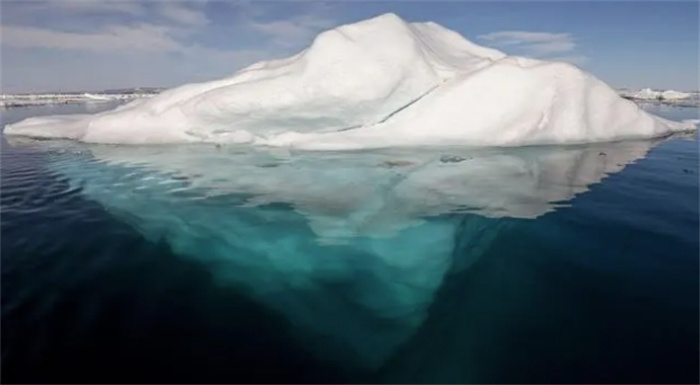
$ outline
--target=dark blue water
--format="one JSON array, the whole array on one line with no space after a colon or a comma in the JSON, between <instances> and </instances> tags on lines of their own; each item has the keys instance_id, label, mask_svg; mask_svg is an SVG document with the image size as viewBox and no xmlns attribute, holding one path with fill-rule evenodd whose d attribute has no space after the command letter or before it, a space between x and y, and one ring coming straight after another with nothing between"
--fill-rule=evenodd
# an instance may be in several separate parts
<instances>
[{"instance_id":1,"label":"dark blue water","mask_svg":"<svg viewBox=\"0 0 700 385\"><path fill-rule=\"evenodd\" d=\"M661 140L560 148L414 153L288 154L258 152L240 148L128 148L2 138L2 190L2 382L116 382L231 383L235 382L584 383L697 383L700 357L698 343L699 263L698 138L694 136ZM12 109L1 112L3 125L29 116L85 111L85 105ZM696 108L648 107L652 112L675 119L698 117Z\"/></svg>"}]
</instances>

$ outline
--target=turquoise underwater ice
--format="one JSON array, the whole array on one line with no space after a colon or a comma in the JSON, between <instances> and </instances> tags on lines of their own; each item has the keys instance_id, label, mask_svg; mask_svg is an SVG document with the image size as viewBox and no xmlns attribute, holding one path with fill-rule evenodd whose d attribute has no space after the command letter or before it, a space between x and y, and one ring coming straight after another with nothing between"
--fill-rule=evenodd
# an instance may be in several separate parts
<instances>
[{"instance_id":1,"label":"turquoise underwater ice","mask_svg":"<svg viewBox=\"0 0 700 385\"><path fill-rule=\"evenodd\" d=\"M645 155L655 141L637 141L583 146L506 149L426 149L349 152L290 152L284 150L202 146L130 147L54 143L49 168L68 179L86 197L103 205L112 215L130 224L149 240L166 242L177 254L206 265L219 285L235 285L250 297L284 315L299 338L318 356L358 367L377 368L387 361L416 331L424 321L434 297L447 275L470 267L510 226L509 218L534 219L560 207L601 179Z\"/></svg>"}]
</instances>

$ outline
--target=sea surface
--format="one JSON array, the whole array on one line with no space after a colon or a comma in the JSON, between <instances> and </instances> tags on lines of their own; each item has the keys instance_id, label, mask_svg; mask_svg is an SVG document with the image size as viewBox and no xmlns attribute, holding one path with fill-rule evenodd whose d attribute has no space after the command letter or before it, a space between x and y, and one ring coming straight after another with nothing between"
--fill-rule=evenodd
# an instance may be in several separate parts
<instances>
[{"instance_id":1,"label":"sea surface","mask_svg":"<svg viewBox=\"0 0 700 385\"><path fill-rule=\"evenodd\" d=\"M663 139L578 146L501 149L445 148L324 153L207 145L125 147L3 137L0 162L1 204L2 383L279 383L697 383L699 370L699 143L696 133ZM95 112L114 105L90 104L7 109L0 111L2 125L38 115ZM647 111L672 119L698 118L698 109L647 105Z\"/></svg>"}]
</instances>

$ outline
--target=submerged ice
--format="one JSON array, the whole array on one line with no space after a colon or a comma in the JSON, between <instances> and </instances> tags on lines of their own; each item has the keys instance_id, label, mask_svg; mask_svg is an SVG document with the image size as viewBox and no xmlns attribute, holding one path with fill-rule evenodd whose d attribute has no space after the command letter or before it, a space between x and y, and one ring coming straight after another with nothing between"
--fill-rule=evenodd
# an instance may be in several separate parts
<instances>
[{"instance_id":1,"label":"submerged ice","mask_svg":"<svg viewBox=\"0 0 700 385\"><path fill-rule=\"evenodd\" d=\"M240 70L229 78L174 88L148 100L137 100L114 110L92 115L31 118L6 127L5 134L50 138L65 138L96 143L146 144L211 142L222 143L239 143L323 150L436 145L505 146L594 142L661 136L677 131L696 128L692 122L673 122L645 112L593 76L569 64L509 56L499 51L474 44L455 32L434 23L408 23L392 13L322 32L307 49L287 59L261 62Z\"/></svg>"},{"instance_id":2,"label":"submerged ice","mask_svg":"<svg viewBox=\"0 0 700 385\"><path fill-rule=\"evenodd\" d=\"M233 146L216 149L213 145L139 146L86 145L45 141L35 143L55 147L48 166L80 190L85 197L95 201L154 241L165 241L178 254L207 265L221 285L235 285L256 300L284 315L308 348L320 356L355 367L378 368L412 337L426 318L433 298L447 275L474 264L514 223L503 218L535 218L556 209L590 186L645 155L655 142L637 141L581 146L468 150L455 148L393 149L345 152L308 152L285 149Z\"/></svg>"}]
</instances>

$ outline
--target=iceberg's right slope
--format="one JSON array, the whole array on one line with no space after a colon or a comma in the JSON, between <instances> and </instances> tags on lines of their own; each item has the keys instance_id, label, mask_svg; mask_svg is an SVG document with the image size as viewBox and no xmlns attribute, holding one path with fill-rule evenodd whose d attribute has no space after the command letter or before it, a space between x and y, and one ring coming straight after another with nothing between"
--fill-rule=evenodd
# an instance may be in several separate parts
<instances>
[{"instance_id":1,"label":"iceberg's right slope","mask_svg":"<svg viewBox=\"0 0 700 385\"><path fill-rule=\"evenodd\" d=\"M646 113L632 102L624 99L603 82L572 65L510 56L496 50L476 45L455 32L433 23L408 23L392 13L355 23L341 26L318 35L307 49L287 59L257 63L221 80L178 87L153 98L94 115L32 118L6 127L5 134L52 138L68 138L86 142L132 144L209 142L214 143L237 143L328 150L438 145L509 146L598 142L663 136L676 131L696 129L693 122L672 122Z\"/></svg>"},{"instance_id":2,"label":"iceberg's right slope","mask_svg":"<svg viewBox=\"0 0 700 385\"><path fill-rule=\"evenodd\" d=\"M274 138L270 143L310 149L355 149L379 146L422 146L426 145L513 146L548 144L572 144L658 137L695 128L694 122L674 122L650 114L640 108L633 102L623 99L605 83L569 64L510 57L506 57L475 73L455 77L401 113L380 124L339 133L294 135Z\"/></svg>"}]
</instances>

